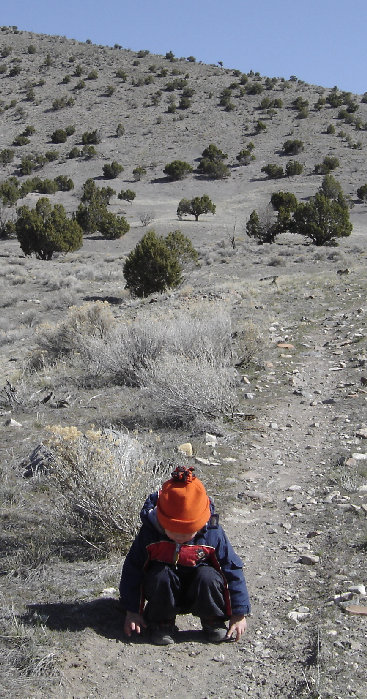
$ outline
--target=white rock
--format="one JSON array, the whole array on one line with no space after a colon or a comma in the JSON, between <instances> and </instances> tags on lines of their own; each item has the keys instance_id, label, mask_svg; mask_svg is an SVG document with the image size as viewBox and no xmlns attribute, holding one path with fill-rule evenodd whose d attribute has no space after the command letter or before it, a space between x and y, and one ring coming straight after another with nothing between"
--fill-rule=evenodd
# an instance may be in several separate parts
<instances>
[{"instance_id":1,"label":"white rock","mask_svg":"<svg viewBox=\"0 0 367 699\"><path fill-rule=\"evenodd\" d=\"M6 419L5 426L10 427L22 427L22 424L11 418L7 420Z\"/></svg>"},{"instance_id":2,"label":"white rock","mask_svg":"<svg viewBox=\"0 0 367 699\"><path fill-rule=\"evenodd\" d=\"M304 612L292 611L287 614L289 619L296 622L297 623L304 620L310 616L310 613Z\"/></svg>"},{"instance_id":3,"label":"white rock","mask_svg":"<svg viewBox=\"0 0 367 699\"><path fill-rule=\"evenodd\" d=\"M192 446L193 445L189 442L181 444L177 448L178 452L188 457L192 457L193 453Z\"/></svg>"},{"instance_id":4,"label":"white rock","mask_svg":"<svg viewBox=\"0 0 367 699\"><path fill-rule=\"evenodd\" d=\"M367 484L362 484L364 485L359 486L358 491L360 493L367 493Z\"/></svg>"},{"instance_id":5,"label":"white rock","mask_svg":"<svg viewBox=\"0 0 367 699\"><path fill-rule=\"evenodd\" d=\"M217 437L216 436L209 433L206 433L206 445L208 446L212 446L216 445L217 441Z\"/></svg>"},{"instance_id":6,"label":"white rock","mask_svg":"<svg viewBox=\"0 0 367 699\"><path fill-rule=\"evenodd\" d=\"M367 454L365 453L364 453L357 452L352 454L352 458L358 461L365 460L367 460Z\"/></svg>"},{"instance_id":7,"label":"white rock","mask_svg":"<svg viewBox=\"0 0 367 699\"><path fill-rule=\"evenodd\" d=\"M363 439L367 439L367 427L366 429L365 427L360 429L356 432L356 436Z\"/></svg>"},{"instance_id":8,"label":"white rock","mask_svg":"<svg viewBox=\"0 0 367 699\"><path fill-rule=\"evenodd\" d=\"M207 459L200 457L195 457L195 461L200 464L205 465L210 465L210 461Z\"/></svg>"},{"instance_id":9,"label":"white rock","mask_svg":"<svg viewBox=\"0 0 367 699\"><path fill-rule=\"evenodd\" d=\"M366 590L365 585L361 584L359 585L353 585L348 588L348 589L350 592L364 596L366 595Z\"/></svg>"},{"instance_id":10,"label":"white rock","mask_svg":"<svg viewBox=\"0 0 367 699\"><path fill-rule=\"evenodd\" d=\"M114 595L117 591L116 588L112 587L103 589L100 595L103 596L110 596Z\"/></svg>"},{"instance_id":11,"label":"white rock","mask_svg":"<svg viewBox=\"0 0 367 699\"><path fill-rule=\"evenodd\" d=\"M287 490L293 492L298 491L302 491L302 487L298 485L292 485L288 487Z\"/></svg>"}]
</instances>

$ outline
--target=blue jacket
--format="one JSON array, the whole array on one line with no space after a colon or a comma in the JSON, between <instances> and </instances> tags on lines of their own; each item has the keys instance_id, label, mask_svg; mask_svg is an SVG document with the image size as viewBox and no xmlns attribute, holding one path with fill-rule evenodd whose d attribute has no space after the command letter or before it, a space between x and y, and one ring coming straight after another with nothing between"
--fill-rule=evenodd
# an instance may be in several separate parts
<instances>
[{"instance_id":1,"label":"blue jacket","mask_svg":"<svg viewBox=\"0 0 367 699\"><path fill-rule=\"evenodd\" d=\"M156 506L158 498L158 491L149 496L145 503L140 514L142 522L142 526L127 555L123 566L120 584L120 596L122 604L126 610L133 612L141 612L144 604L144 594L143 587L144 571L149 564L149 560L160 560L172 565L196 566L205 564L214 566L222 575L227 596L226 601L226 609L228 616L235 614L248 614L250 610L250 603L241 560L235 552L224 531L218 522L219 516L215 513L214 504L210 501L211 517L208 522L195 536L193 540L182 545L177 545L166 536L156 517Z\"/></svg>"}]
</instances>

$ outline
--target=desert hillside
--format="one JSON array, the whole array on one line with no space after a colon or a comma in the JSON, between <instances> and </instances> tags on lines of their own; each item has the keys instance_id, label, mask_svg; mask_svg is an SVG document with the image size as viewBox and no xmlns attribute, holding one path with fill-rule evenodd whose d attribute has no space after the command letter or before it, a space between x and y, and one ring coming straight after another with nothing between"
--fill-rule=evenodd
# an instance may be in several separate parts
<instances>
[{"instance_id":1,"label":"desert hillside","mask_svg":"<svg viewBox=\"0 0 367 699\"><path fill-rule=\"evenodd\" d=\"M366 311L367 197L360 191L366 183L367 97L284 78L202 64L193 58L138 52L2 27L0 31L0 250L1 306L0 329L0 497L1 695L7 697L122 697L259 698L364 699L366 666L367 434ZM179 462L194 466L214 499L226 530L243 560L253 606L246 636L240 644L205 645L197 618L182 617L178 642L167 650L150 646L144 636L129 642L124 636L117 591L122 560L137 528L140 505ZM113 240L101 230L85 230L80 248L44 259L24 254L13 229L19 207L33 208L45 196L52 206L61 204L70 218L78 213L87 179L98 188L111 187L107 210L128 222L127 232ZM351 220L352 233L320 245L288 228L263 245L245 231L252 210L273 226L275 213L269 203L274 192L289 192L305 205L320 189L329 172ZM153 228L159 237L179 230L198 253L184 263L179 285L139 298L127 288L123 265L144 235ZM177 217L178 203L208 194L216 213ZM199 166L203 153L212 143L222 152L221 167L212 177ZM176 180L163 171L173 160L187 163L185 175ZM120 166L108 177L111 162Z\"/></svg>"}]
</instances>

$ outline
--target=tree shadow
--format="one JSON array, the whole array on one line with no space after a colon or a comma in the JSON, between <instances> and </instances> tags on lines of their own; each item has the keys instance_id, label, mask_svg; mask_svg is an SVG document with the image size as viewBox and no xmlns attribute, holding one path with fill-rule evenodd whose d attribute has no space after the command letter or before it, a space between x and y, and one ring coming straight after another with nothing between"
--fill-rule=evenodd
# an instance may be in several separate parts
<instances>
[{"instance_id":1,"label":"tree shadow","mask_svg":"<svg viewBox=\"0 0 367 699\"><path fill-rule=\"evenodd\" d=\"M123 631L125 612L118 599L105 597L85 602L65 602L38 604L28 604L26 613L20 617L20 621L26 625L33 626L43 626L53 631L64 631L79 632L88 628L93 630L99 635L109 639L127 643L150 644L149 635L145 629L140 635L133 633L129 639ZM183 643L193 641L200 643L207 643L201 630L189 630L177 631L175 638L175 643Z\"/></svg>"}]
</instances>

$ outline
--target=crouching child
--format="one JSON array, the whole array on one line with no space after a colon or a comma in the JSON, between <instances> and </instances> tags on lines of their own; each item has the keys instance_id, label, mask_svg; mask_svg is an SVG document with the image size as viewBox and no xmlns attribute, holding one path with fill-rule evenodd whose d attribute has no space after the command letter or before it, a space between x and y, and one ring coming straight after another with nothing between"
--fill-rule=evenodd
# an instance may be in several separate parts
<instances>
[{"instance_id":1,"label":"crouching child","mask_svg":"<svg viewBox=\"0 0 367 699\"><path fill-rule=\"evenodd\" d=\"M249 598L240 558L235 552L218 520L212 500L208 497L204 485L193 473L193 468L177 467L158 493L151 494L146 501L141 512L142 526L124 562L120 585L120 599L126 613L123 631L129 638L133 632L139 633L147 628L150 641L157 645L173 644L176 631L175 623L177 614L190 613L200 618L206 641L219 642L233 639L238 641L246 629L246 616L250 611Z\"/></svg>"}]
</instances>

